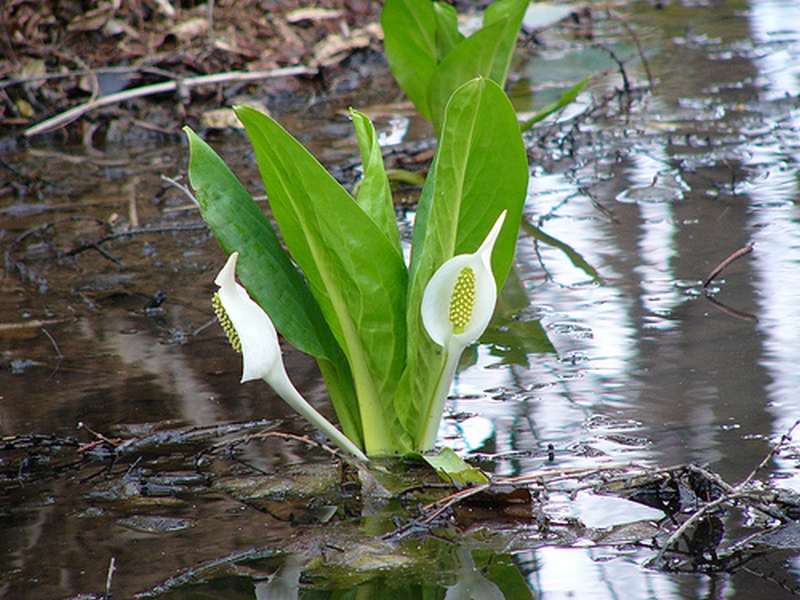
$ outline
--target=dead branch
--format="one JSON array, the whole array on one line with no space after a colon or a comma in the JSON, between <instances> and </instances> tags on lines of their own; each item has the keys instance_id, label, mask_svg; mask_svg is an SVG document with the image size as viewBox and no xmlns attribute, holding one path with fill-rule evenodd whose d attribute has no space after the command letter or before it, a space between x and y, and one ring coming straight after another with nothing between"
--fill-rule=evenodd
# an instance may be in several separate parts
<instances>
[{"instance_id":1,"label":"dead branch","mask_svg":"<svg viewBox=\"0 0 800 600\"><path fill-rule=\"evenodd\" d=\"M750 253L754 250L754 243L751 243L736 251L729 256L715 267L706 278L703 283L703 289L707 288L713 279L718 275L728 266L736 260Z\"/></svg>"},{"instance_id":2,"label":"dead branch","mask_svg":"<svg viewBox=\"0 0 800 600\"><path fill-rule=\"evenodd\" d=\"M173 80L131 89L101 97L72 108L25 130L24 135L29 137L51 131L67 124L89 112L101 107L141 97L157 94L173 92L181 88L186 88L235 82L241 82L283 77L316 74L316 69L303 66L297 66L264 71L244 72L232 72Z\"/></svg>"}]
</instances>

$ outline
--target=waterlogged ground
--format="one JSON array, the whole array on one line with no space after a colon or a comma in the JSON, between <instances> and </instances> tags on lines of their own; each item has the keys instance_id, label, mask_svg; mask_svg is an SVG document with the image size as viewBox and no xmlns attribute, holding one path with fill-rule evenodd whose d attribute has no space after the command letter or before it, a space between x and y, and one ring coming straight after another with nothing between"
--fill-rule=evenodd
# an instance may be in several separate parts
<instances>
[{"instance_id":1,"label":"waterlogged ground","mask_svg":"<svg viewBox=\"0 0 800 600\"><path fill-rule=\"evenodd\" d=\"M440 438L490 472L501 485L460 495L408 464L381 464L370 473L338 464L263 384L238 385L240 364L211 318L209 298L223 256L182 193L161 178L186 174L186 148L178 138L97 148L59 146L53 137L5 144L0 236L5 261L0 298L0 472L0 598L148 597L161 598L772 598L793 597L800 588L799 535L794 524L763 534L782 514L797 519L798 461L792 427L800 417L800 219L798 177L800 150L800 17L792 0L756 0L723 3L675 2L658 9L648 2L620 5L533 37L519 52L509 90L520 112L543 106L588 73L598 75L573 109L527 136L532 175L516 270L493 329L465 360ZM382 96L375 123L389 136L399 119L400 135L385 150L398 166L423 167L431 131L395 100L396 90L387 79L352 97L279 118L347 183L353 183L357 152L349 124L336 109ZM701 501L715 501L762 464L736 510L722 504L688 529L673 554L659 554L669 535ZM238 132L208 132L208 138L255 194L261 193L248 145ZM301 391L326 411L325 391L310 360L287 349L288 369ZM398 191L399 219L411 224L415 189ZM705 277L726 257L753 246L704 288ZM673 519L638 502L646 498L684 510Z\"/></svg>"}]
</instances>

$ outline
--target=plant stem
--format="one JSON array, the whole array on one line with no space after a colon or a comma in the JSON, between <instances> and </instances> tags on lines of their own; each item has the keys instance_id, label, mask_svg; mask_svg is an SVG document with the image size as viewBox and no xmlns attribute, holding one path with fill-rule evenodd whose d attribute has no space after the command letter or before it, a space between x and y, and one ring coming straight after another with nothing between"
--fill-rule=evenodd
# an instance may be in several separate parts
<instances>
[{"instance_id":1,"label":"plant stem","mask_svg":"<svg viewBox=\"0 0 800 600\"><path fill-rule=\"evenodd\" d=\"M290 381L284 369L282 369L282 376L273 381L268 382L283 399L302 416L322 432L338 447L345 452L354 456L361 461L369 462L368 458L357 446L305 400Z\"/></svg>"},{"instance_id":2,"label":"plant stem","mask_svg":"<svg viewBox=\"0 0 800 600\"><path fill-rule=\"evenodd\" d=\"M439 427L450 388L455 375L458 363L465 346L452 341L444 349L445 354L444 363L437 382L436 389L424 421L424 428L419 449L423 451L433 449L435 445Z\"/></svg>"}]
</instances>

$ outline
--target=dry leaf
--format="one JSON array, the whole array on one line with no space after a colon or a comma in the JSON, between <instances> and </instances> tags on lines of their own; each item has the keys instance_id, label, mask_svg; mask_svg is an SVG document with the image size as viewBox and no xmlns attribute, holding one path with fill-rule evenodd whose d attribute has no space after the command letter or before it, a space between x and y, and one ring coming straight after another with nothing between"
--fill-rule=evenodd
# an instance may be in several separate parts
<instances>
[{"instance_id":1,"label":"dry leaf","mask_svg":"<svg viewBox=\"0 0 800 600\"><path fill-rule=\"evenodd\" d=\"M288 13L285 17L286 22L293 24L304 21L310 21L315 22L325 20L329 20L344 17L346 12L342 10L318 8L299 8Z\"/></svg>"}]
</instances>

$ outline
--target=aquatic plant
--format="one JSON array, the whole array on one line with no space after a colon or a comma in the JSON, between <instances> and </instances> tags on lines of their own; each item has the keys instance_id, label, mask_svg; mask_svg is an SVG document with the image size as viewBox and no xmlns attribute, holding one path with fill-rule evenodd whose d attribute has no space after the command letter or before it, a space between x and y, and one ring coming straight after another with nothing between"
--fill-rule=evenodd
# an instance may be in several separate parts
<instances>
[{"instance_id":1,"label":"aquatic plant","mask_svg":"<svg viewBox=\"0 0 800 600\"><path fill-rule=\"evenodd\" d=\"M456 8L446 3L427 0L386 0L381 15L385 52L395 79L421 115L433 123L436 131L440 131L446 104L454 90L476 76L488 78L504 88L521 27L531 0L501 0L488 6L484 12L481 28L467 36L460 32ZM519 126L524 130L574 101L578 94L589 81L588 76L569 89L556 101L540 109Z\"/></svg>"},{"instance_id":2,"label":"aquatic plant","mask_svg":"<svg viewBox=\"0 0 800 600\"><path fill-rule=\"evenodd\" d=\"M501 0L488 6L484 12L482 28L467 37L460 32L455 8L448 4L426 0L386 0L381 13L381 25L384 32L384 47L394 77L420 113L434 124L436 131L440 131L447 103L454 90L475 77L485 77L504 87L524 15L530 0Z\"/></svg>"},{"instance_id":3,"label":"aquatic plant","mask_svg":"<svg viewBox=\"0 0 800 600\"><path fill-rule=\"evenodd\" d=\"M267 331L265 316L289 343L316 358L345 437L360 451L372 456L432 449L446 397L462 350L482 334L493 312L498 289L502 286L512 263L528 179L527 157L514 110L502 89L490 79L476 78L457 88L445 107L437 149L417 207L409 260L405 260L391 194L374 128L366 115L351 111L364 168L363 180L354 199L299 142L271 118L249 107L235 109L253 146L280 239L273 225L218 155L188 128L191 151L189 173L202 213L226 254L238 256L218 279L230 287L235 267L246 295L263 310L257 319ZM258 373L282 394L297 408L302 405L281 375L276 379ZM233 304L221 302L240 338L244 333L234 317ZM332 441L353 455L358 453L327 430ZM250 378L248 348L243 342L246 378ZM271 342L272 354L280 358L279 346Z\"/></svg>"}]
</instances>

